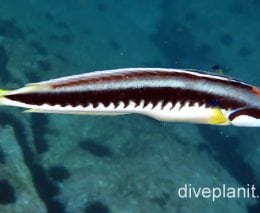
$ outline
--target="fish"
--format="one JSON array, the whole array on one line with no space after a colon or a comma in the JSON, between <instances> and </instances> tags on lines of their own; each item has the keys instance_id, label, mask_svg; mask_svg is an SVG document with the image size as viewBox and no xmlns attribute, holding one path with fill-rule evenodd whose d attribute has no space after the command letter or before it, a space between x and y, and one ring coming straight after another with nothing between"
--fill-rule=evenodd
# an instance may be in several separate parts
<instances>
[{"instance_id":1,"label":"fish","mask_svg":"<svg viewBox=\"0 0 260 213\"><path fill-rule=\"evenodd\" d=\"M12 106L26 108L26 112L53 113L88 115L109 115L138 114L145 115L164 122L185 122L199 124L224 125L229 125L251 127L260 127L260 88L227 76L220 75L198 70L186 69L160 68L123 68L119 69L98 71L58 78L40 82L27 84L23 87L12 90L0 90L0 105Z\"/></svg>"},{"instance_id":2,"label":"fish","mask_svg":"<svg viewBox=\"0 0 260 213\"><path fill-rule=\"evenodd\" d=\"M216 65L212 66L213 71L216 71L214 72L220 75L223 75L224 74L223 69L219 66L221 65Z\"/></svg>"}]
</instances>

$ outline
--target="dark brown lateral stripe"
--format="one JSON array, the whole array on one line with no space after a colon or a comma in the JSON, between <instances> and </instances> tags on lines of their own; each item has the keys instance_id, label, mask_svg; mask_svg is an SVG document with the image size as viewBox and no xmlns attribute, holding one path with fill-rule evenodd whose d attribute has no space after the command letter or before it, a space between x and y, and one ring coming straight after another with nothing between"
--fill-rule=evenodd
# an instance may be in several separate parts
<instances>
[{"instance_id":1,"label":"dark brown lateral stripe","mask_svg":"<svg viewBox=\"0 0 260 213\"><path fill-rule=\"evenodd\" d=\"M151 71L145 71L145 70L141 72L130 72L115 74L110 74L102 76L92 76L94 77L89 76L85 78L71 80L67 82L56 83L50 84L53 89L57 88L73 86L77 86L85 84L106 83L112 81L122 81L126 79L129 80L133 79L138 81L138 79L144 78L156 78L160 77L167 78L171 78L178 77L187 79L188 81L192 80L195 81L206 80L215 84L216 83L220 83L224 85L230 86L232 85L233 86L251 91L253 87L247 84L240 82L236 80L230 79L225 80L219 79L214 78L215 75L212 75L213 78L205 76L195 75L183 72L179 72ZM200 74L204 74L199 72L198 72Z\"/></svg>"},{"instance_id":2,"label":"dark brown lateral stripe","mask_svg":"<svg viewBox=\"0 0 260 213\"><path fill-rule=\"evenodd\" d=\"M260 109L256 108L247 108L239 110L238 110L233 113L229 116L229 118L231 121L235 119L237 117L241 115L247 115L255 118L260 119Z\"/></svg>"},{"instance_id":3,"label":"dark brown lateral stripe","mask_svg":"<svg viewBox=\"0 0 260 213\"><path fill-rule=\"evenodd\" d=\"M87 106L92 103L94 107L97 107L99 103L103 103L107 107L111 102L118 106L122 101L126 107L129 103L129 101L134 101L138 106L143 99L145 102L145 106L150 102L155 106L159 101L163 101L163 106L170 102L174 105L179 101L183 106L188 100L192 106L194 103L198 103L201 105L205 104L208 106L216 105L222 108L227 109L231 109L240 108L246 106L246 103L238 101L235 97L233 99L215 95L208 93L204 93L191 90L185 90L177 88L167 88L169 87L161 88L150 88L139 88L116 90L90 91L81 91L59 92L51 92L19 94L10 95L6 96L8 99L21 102L28 104L35 105L39 105L48 104L52 106L56 105L67 106L67 105L74 106Z\"/></svg>"}]
</instances>

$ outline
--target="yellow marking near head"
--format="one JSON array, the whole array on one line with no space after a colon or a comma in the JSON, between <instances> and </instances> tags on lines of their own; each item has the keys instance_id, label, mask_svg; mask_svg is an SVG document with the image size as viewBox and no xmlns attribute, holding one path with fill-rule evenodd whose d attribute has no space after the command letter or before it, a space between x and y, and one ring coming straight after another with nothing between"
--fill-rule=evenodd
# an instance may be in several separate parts
<instances>
[{"instance_id":1,"label":"yellow marking near head","mask_svg":"<svg viewBox=\"0 0 260 213\"><path fill-rule=\"evenodd\" d=\"M217 125L223 125L227 124L226 125L230 123L230 121L225 117L220 108L213 108L213 115L210 119L210 124Z\"/></svg>"}]
</instances>

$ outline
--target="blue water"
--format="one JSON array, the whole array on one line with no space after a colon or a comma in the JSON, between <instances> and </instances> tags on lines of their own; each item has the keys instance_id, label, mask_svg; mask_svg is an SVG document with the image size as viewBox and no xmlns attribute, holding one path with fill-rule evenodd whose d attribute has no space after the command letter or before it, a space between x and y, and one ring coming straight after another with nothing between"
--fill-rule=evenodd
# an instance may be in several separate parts
<instances>
[{"instance_id":1,"label":"blue water","mask_svg":"<svg viewBox=\"0 0 260 213\"><path fill-rule=\"evenodd\" d=\"M186 184L196 187L220 187L224 184L231 187L246 187L253 184L260 195L260 174L259 170L260 134L258 128L246 128L224 127L159 122L142 116L130 115L115 117L32 114L25 114L19 109L0 107L0 212L99 212L180 212L260 212L260 203L258 199L250 198L220 198L213 202L211 198L180 198L177 191ZM0 88L18 88L27 83L45 80L62 76L107 69L130 67L157 67L188 68L212 71L211 66L220 65L224 73L255 85L260 85L259 65L260 57L260 3L256 0L198 1L167 0L133 1L70 0L60 1L40 0L34 1L2 0L0 6Z\"/></svg>"}]
</instances>

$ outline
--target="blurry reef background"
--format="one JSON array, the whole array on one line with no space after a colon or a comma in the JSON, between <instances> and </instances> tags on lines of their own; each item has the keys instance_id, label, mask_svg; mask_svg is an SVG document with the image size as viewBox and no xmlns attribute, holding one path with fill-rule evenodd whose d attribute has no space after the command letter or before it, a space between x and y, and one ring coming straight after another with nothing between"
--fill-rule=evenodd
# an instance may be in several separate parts
<instances>
[{"instance_id":1,"label":"blurry reef background","mask_svg":"<svg viewBox=\"0 0 260 213\"><path fill-rule=\"evenodd\" d=\"M260 212L260 201L251 199L220 199L213 203L210 199L179 199L176 191L186 183L199 187L216 187L224 184L235 187L245 187L249 184L254 184L260 195L260 133L258 128L235 128L159 122L139 115L131 115L116 117L107 117L34 114L26 114L17 109L0 106L0 212L97 213L118 212L122 213L145 212L165 212L187 213L206 212L211 213L228 212L247 213ZM259 86L260 82L259 68L260 54L260 2L256 0L196 1L167 0L137 1L70 0L62 1L39 0L35 1L0 0L0 88L16 88L28 83L69 75L92 71L124 67L177 67L210 70L213 65L220 64L226 74Z\"/></svg>"}]
</instances>

